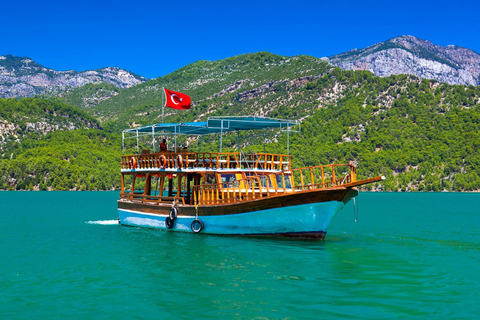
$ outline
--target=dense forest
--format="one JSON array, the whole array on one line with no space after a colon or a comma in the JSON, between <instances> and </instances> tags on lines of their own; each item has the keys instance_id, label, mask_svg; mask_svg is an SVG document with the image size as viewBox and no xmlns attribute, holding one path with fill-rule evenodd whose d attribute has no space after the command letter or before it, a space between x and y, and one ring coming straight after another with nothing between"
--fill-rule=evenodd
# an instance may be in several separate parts
<instances>
[{"instance_id":1,"label":"dense forest","mask_svg":"<svg viewBox=\"0 0 480 320\"><path fill-rule=\"evenodd\" d=\"M363 190L391 191L480 191L480 87L456 86L404 75L381 78L364 71L343 71L313 57L282 57L262 52L212 62L200 61L164 77L148 81L132 88L111 90L108 86L89 86L78 88L66 95L45 99L0 100L0 122L2 126L0 172L0 190L110 190L119 188L119 163L122 152L121 130L134 126L161 122L161 86L188 93L194 102L191 110L166 110L165 122L182 122L204 120L213 115L255 115L301 120L302 132L290 135L290 152L293 156L295 167L332 163L358 162L359 179L384 174L387 180L367 187ZM268 131L266 152L287 153L286 134ZM244 133L239 147L245 150L263 151L263 133ZM218 139L215 137L205 137L201 150L218 151ZM238 149L236 136L225 134L223 151ZM197 147L198 140L191 138L188 142L192 151Z\"/></svg>"},{"instance_id":2,"label":"dense forest","mask_svg":"<svg viewBox=\"0 0 480 320\"><path fill-rule=\"evenodd\" d=\"M53 101L29 98L19 99L0 99L0 151L0 189L9 190L102 190L118 188L118 179L116 172L120 158L121 151L118 147L121 143L121 139L116 135L109 133L102 129L97 120L76 107Z\"/></svg>"},{"instance_id":3,"label":"dense forest","mask_svg":"<svg viewBox=\"0 0 480 320\"><path fill-rule=\"evenodd\" d=\"M309 164L307 159L320 159L320 162L345 161L353 158L358 161L360 174L365 177L380 173L388 177L381 189L388 191L466 191L480 190L480 88L476 87L452 86L427 80L421 80L407 76L394 76L387 78L374 77L368 72L341 71L337 69L332 74L306 86L306 90L326 90L336 84L341 84L354 89L337 102L336 106L321 109L313 116L305 120L301 135L316 148L305 154L303 164ZM392 103L384 103L390 99Z\"/></svg>"}]
</instances>

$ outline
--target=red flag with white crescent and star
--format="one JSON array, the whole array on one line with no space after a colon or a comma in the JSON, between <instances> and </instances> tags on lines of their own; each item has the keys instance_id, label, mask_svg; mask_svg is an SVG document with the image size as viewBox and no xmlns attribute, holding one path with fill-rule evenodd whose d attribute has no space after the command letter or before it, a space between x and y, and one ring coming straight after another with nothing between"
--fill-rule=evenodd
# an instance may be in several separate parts
<instances>
[{"instance_id":1,"label":"red flag with white crescent and star","mask_svg":"<svg viewBox=\"0 0 480 320\"><path fill-rule=\"evenodd\" d=\"M165 106L168 107L175 109L180 109L184 110L192 108L191 107L191 99L188 95L181 93L172 91L164 88L166 99Z\"/></svg>"}]
</instances>

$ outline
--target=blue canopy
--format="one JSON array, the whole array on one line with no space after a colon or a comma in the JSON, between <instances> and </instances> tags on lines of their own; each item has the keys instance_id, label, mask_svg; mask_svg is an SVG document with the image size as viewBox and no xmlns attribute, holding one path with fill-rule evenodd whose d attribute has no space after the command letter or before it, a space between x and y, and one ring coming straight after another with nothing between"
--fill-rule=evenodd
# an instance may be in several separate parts
<instances>
[{"instance_id":1,"label":"blue canopy","mask_svg":"<svg viewBox=\"0 0 480 320\"><path fill-rule=\"evenodd\" d=\"M207 122L207 127L211 128L215 128L222 131L245 130L251 130L271 128L287 129L296 125L300 124L298 120L293 121L280 119L270 118L251 116L241 116L237 117L210 117Z\"/></svg>"},{"instance_id":2,"label":"blue canopy","mask_svg":"<svg viewBox=\"0 0 480 320\"><path fill-rule=\"evenodd\" d=\"M255 130L259 129L276 128L291 131L290 127L300 125L300 121L296 120L293 121L289 120L251 116L239 116L237 117L211 117L205 122L166 123L160 124L154 124L141 127L123 130L123 133L132 133L136 134L140 133L149 134L153 134L162 132L166 132L175 134L196 135L200 135L233 131Z\"/></svg>"},{"instance_id":3,"label":"blue canopy","mask_svg":"<svg viewBox=\"0 0 480 320\"><path fill-rule=\"evenodd\" d=\"M207 126L207 122L190 122L188 123L169 123L148 125L146 126L124 130L123 133L144 133L148 134L164 132L172 133L177 134L194 134L192 135L202 134L215 133L216 131L209 132Z\"/></svg>"},{"instance_id":4,"label":"blue canopy","mask_svg":"<svg viewBox=\"0 0 480 320\"><path fill-rule=\"evenodd\" d=\"M200 135L220 133L220 153L222 149L222 137L224 132L265 129L270 128L276 128L287 132L287 153L289 153L289 149L288 136L289 132L300 132L300 123L297 119L293 121L280 119L251 116L238 116L236 117L211 117L205 122L166 123L149 125L125 130L122 133L122 145L124 150L124 140L130 138L137 138L137 150L138 148L138 138L142 136L152 136L152 147L155 152L155 135L172 134L175 136L175 150L176 146L177 135ZM295 126L299 126L294 130L291 128ZM265 143L265 133L264 135L264 145Z\"/></svg>"}]
</instances>

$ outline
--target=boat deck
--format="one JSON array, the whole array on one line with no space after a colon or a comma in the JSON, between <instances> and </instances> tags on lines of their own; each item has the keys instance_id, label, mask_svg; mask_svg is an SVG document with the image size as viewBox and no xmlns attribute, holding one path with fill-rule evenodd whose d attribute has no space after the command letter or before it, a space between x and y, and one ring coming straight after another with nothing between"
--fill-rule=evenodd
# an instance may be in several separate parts
<instances>
[{"instance_id":1,"label":"boat deck","mask_svg":"<svg viewBox=\"0 0 480 320\"><path fill-rule=\"evenodd\" d=\"M236 179L228 181L220 181L216 183L199 183L201 174L198 174L198 179L194 185L190 186L189 182L193 180L192 173L177 171L174 175L178 180L177 184L179 192L174 192L168 197L152 194L149 188L145 188L145 192L121 191L120 198L124 200L139 202L151 205L159 205L163 203L177 203L182 205L205 206L238 203L291 194L296 194L318 190L325 190L339 188L350 188L384 179L380 177L357 181L355 166L350 164L333 164L322 166L316 166L273 172L265 172L259 171L251 172L252 175L242 179ZM137 177L149 179L159 179L160 183L160 190L162 190L166 176L171 175L167 172L152 171L147 173L130 172L123 173L127 175L132 175L135 180ZM181 188L183 184L187 189Z\"/></svg>"},{"instance_id":2,"label":"boat deck","mask_svg":"<svg viewBox=\"0 0 480 320\"><path fill-rule=\"evenodd\" d=\"M191 169L198 170L202 169L211 170L233 169L252 170L256 169L265 170L275 170L282 171L291 169L291 155L259 153L255 153L247 155L239 152L217 153L185 152L170 152L147 153L121 156L121 168L122 172L137 170L141 171L156 170L182 170Z\"/></svg>"}]
</instances>

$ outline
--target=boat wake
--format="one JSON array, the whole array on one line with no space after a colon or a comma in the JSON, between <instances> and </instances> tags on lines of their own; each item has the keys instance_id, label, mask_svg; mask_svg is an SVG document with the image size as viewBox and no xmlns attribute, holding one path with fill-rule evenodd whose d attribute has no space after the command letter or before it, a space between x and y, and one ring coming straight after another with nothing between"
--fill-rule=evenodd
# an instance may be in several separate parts
<instances>
[{"instance_id":1,"label":"boat wake","mask_svg":"<svg viewBox=\"0 0 480 320\"><path fill-rule=\"evenodd\" d=\"M117 220L100 220L98 221L88 221L85 223L90 224L107 225L118 225L119 223L119 221Z\"/></svg>"}]
</instances>

